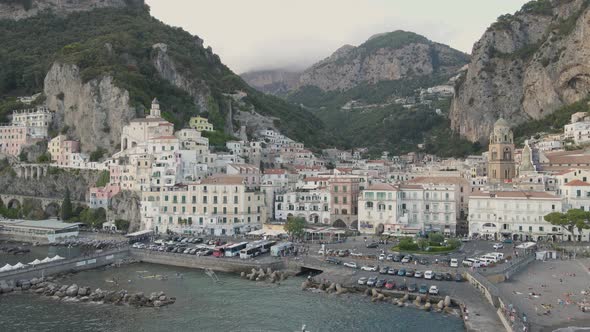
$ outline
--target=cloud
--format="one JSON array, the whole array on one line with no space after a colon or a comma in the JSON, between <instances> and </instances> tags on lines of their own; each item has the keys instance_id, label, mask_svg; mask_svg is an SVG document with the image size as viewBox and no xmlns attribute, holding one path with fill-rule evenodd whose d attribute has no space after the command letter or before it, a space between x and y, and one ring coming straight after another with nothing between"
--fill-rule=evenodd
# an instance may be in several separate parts
<instances>
[{"instance_id":1,"label":"cloud","mask_svg":"<svg viewBox=\"0 0 590 332\"><path fill-rule=\"evenodd\" d=\"M303 68L327 56L344 44L358 45L374 34L401 29L420 33L435 41L447 44L460 50L470 53L473 44L498 15L515 12L528 0L446 0L300 0L296 1L276 0L147 0L153 15L167 24L180 27L204 39L230 68L238 73L254 69L289 67Z\"/></svg>"}]
</instances>

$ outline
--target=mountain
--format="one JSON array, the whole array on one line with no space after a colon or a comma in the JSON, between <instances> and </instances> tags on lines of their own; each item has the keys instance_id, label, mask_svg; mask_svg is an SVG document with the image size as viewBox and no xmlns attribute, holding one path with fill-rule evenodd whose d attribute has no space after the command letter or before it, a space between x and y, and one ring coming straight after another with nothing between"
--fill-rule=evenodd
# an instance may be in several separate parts
<instances>
[{"instance_id":1,"label":"mountain","mask_svg":"<svg viewBox=\"0 0 590 332\"><path fill-rule=\"evenodd\" d=\"M543 122L538 121L558 110L585 99L590 91L590 20L589 0L538 0L527 3L515 15L503 15L489 27L482 37L474 46L468 70L457 83L455 97L452 103L450 115L453 129L471 141L486 142L494 122L501 117L516 125L520 124L525 125L532 120L538 120L535 126Z\"/></svg>"},{"instance_id":2,"label":"mountain","mask_svg":"<svg viewBox=\"0 0 590 332\"><path fill-rule=\"evenodd\" d=\"M468 56L445 45L432 42L425 37L414 33L399 30L393 32L376 35L357 47L346 45L340 48L329 57L321 61L304 71L300 77L298 87L311 86L317 87L323 91L344 91L355 87L362 83L375 84L382 81L388 81L412 78L437 74L452 74L468 62Z\"/></svg>"},{"instance_id":3,"label":"mountain","mask_svg":"<svg viewBox=\"0 0 590 332\"><path fill-rule=\"evenodd\" d=\"M274 70L266 70L252 71L241 74L242 79L248 83L251 86L262 92L278 96L284 96L292 90L297 84L301 73L295 71L283 69L276 69Z\"/></svg>"},{"instance_id":4,"label":"mountain","mask_svg":"<svg viewBox=\"0 0 590 332\"><path fill-rule=\"evenodd\" d=\"M324 122L338 146L345 148L368 147L372 156L379 156L383 150L396 154L421 150L445 156L462 155L473 152L478 149L451 132L448 117L449 97L421 95L421 90L440 85L453 85L452 80L469 61L469 56L448 46L431 41L425 37L411 32L395 31L373 36L357 47L349 45L342 46L327 58L315 64L301 73L296 83L273 80L276 76L270 76L265 82L290 86L290 91L284 98L311 111ZM252 80L242 75L251 85Z\"/></svg>"},{"instance_id":5,"label":"mountain","mask_svg":"<svg viewBox=\"0 0 590 332\"><path fill-rule=\"evenodd\" d=\"M212 145L220 145L239 131L240 125L246 125L248 132L264 127L275 127L285 134L312 146L321 147L329 141L321 122L314 114L274 97L265 95L252 88L225 66L211 48L203 48L203 40L179 28L171 27L151 17L148 7L138 0L61 0L12 1L3 0L0 9L23 7L22 12L27 13L30 8L51 8L51 10L36 10L20 20L6 19L0 21L0 92L0 121L6 121L11 110L20 107L13 97L44 91L44 100L57 113L51 133L64 132L81 141L82 149L87 152L102 151L112 152L118 149L120 129L132 118L144 115L154 97L159 98L164 117L175 124L176 130L186 126L191 116L206 115L219 131L210 138ZM68 3L68 8L55 7L56 4Z\"/></svg>"},{"instance_id":6,"label":"mountain","mask_svg":"<svg viewBox=\"0 0 590 332\"><path fill-rule=\"evenodd\" d=\"M65 15L69 13L92 10L98 8L117 7L122 8L131 5L138 5L143 4L143 0L78 0L74 1L68 0L0 0L0 19L4 19L19 20L35 16L42 12L51 11L56 14Z\"/></svg>"}]
</instances>

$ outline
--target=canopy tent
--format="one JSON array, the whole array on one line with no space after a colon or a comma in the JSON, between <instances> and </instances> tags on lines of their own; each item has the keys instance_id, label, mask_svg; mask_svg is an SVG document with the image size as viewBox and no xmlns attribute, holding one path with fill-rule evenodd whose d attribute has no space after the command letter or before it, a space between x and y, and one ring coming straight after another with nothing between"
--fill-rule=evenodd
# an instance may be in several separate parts
<instances>
[{"instance_id":1,"label":"canopy tent","mask_svg":"<svg viewBox=\"0 0 590 332\"><path fill-rule=\"evenodd\" d=\"M47 257L40 262L42 263L48 263L52 261L49 257Z\"/></svg>"},{"instance_id":2,"label":"canopy tent","mask_svg":"<svg viewBox=\"0 0 590 332\"><path fill-rule=\"evenodd\" d=\"M37 265L41 263L42 262L38 259L36 259L32 262L28 263L30 265Z\"/></svg>"},{"instance_id":3,"label":"canopy tent","mask_svg":"<svg viewBox=\"0 0 590 332\"><path fill-rule=\"evenodd\" d=\"M51 262L61 260L65 259L64 258L58 255L54 256L56 257L50 258L50 260Z\"/></svg>"},{"instance_id":4,"label":"canopy tent","mask_svg":"<svg viewBox=\"0 0 590 332\"><path fill-rule=\"evenodd\" d=\"M9 271L13 269L13 266L9 264L6 264L6 265L1 268L0 267L0 272L4 272Z\"/></svg>"},{"instance_id":5,"label":"canopy tent","mask_svg":"<svg viewBox=\"0 0 590 332\"><path fill-rule=\"evenodd\" d=\"M525 242L527 243L523 243L515 247L518 249L530 249L536 246L536 243L534 242Z\"/></svg>"},{"instance_id":6,"label":"canopy tent","mask_svg":"<svg viewBox=\"0 0 590 332\"><path fill-rule=\"evenodd\" d=\"M17 263L17 264L13 266L13 269L20 269L26 267L26 265L20 262Z\"/></svg>"},{"instance_id":7,"label":"canopy tent","mask_svg":"<svg viewBox=\"0 0 590 332\"><path fill-rule=\"evenodd\" d=\"M265 231L262 229L258 230L257 230L249 232L248 235L264 235Z\"/></svg>"}]
</instances>

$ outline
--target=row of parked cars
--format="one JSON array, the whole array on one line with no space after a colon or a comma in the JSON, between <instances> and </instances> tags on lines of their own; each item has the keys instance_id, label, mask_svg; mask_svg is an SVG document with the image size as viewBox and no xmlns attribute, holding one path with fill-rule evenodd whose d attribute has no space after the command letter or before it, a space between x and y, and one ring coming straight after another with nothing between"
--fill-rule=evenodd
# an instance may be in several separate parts
<instances>
[{"instance_id":1,"label":"row of parked cars","mask_svg":"<svg viewBox=\"0 0 590 332\"><path fill-rule=\"evenodd\" d=\"M439 288L435 285L431 285L430 288L425 284L422 284L418 287L417 283L411 283L407 285L405 283L403 284L396 285L395 281L390 279L389 280L381 279L375 276L373 277L362 277L358 279L357 283L360 285L365 285L369 287L381 288L385 288L391 290L397 289L396 290L412 292L419 292L420 294L424 294L439 295Z\"/></svg>"},{"instance_id":2,"label":"row of parked cars","mask_svg":"<svg viewBox=\"0 0 590 332\"><path fill-rule=\"evenodd\" d=\"M468 258L462 261L462 265L468 267L486 267L492 264L495 264L502 261L504 258L504 254L499 252L491 252L493 253L488 253L479 257L475 258Z\"/></svg>"},{"instance_id":3,"label":"row of parked cars","mask_svg":"<svg viewBox=\"0 0 590 332\"><path fill-rule=\"evenodd\" d=\"M389 261L405 263L411 263L415 261L422 265L426 265L430 262L426 259L427 258L414 256L410 254L405 255L403 254L380 254L378 258L381 261Z\"/></svg>"},{"instance_id":4,"label":"row of parked cars","mask_svg":"<svg viewBox=\"0 0 590 332\"><path fill-rule=\"evenodd\" d=\"M198 247L188 248L185 243L181 243L174 245L157 245L155 244L149 245L141 243L136 243L131 246L137 249L141 249L154 251L175 253L202 256L208 256L213 254L213 250L209 249L210 248Z\"/></svg>"}]
</instances>

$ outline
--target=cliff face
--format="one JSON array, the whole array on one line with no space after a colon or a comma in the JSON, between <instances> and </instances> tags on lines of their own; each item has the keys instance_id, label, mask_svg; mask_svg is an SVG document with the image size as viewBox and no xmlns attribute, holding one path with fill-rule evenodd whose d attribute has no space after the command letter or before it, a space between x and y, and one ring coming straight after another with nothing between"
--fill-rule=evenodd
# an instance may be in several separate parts
<instances>
[{"instance_id":1,"label":"cliff face","mask_svg":"<svg viewBox=\"0 0 590 332\"><path fill-rule=\"evenodd\" d=\"M125 7L129 5L143 5L143 0L6 0L0 2L0 19L5 19L20 20L35 16L44 11L51 11L57 14L66 14L76 12L93 10L97 8L116 7Z\"/></svg>"},{"instance_id":2,"label":"cliff face","mask_svg":"<svg viewBox=\"0 0 590 332\"><path fill-rule=\"evenodd\" d=\"M456 87L456 92L450 112L453 129L470 140L486 142L494 122L502 116L514 125L533 119L540 119L551 113L561 106L573 103L587 96L590 91L590 50L590 13L587 0L542 0L526 4L517 14L503 16L489 28L479 41L474 45L471 62L465 76Z\"/></svg>"},{"instance_id":3,"label":"cliff face","mask_svg":"<svg viewBox=\"0 0 590 332\"><path fill-rule=\"evenodd\" d=\"M276 95L284 95L286 94L297 86L301 73L296 71L280 70L265 70L248 72L240 75L249 85L265 93Z\"/></svg>"},{"instance_id":4,"label":"cliff face","mask_svg":"<svg viewBox=\"0 0 590 332\"><path fill-rule=\"evenodd\" d=\"M315 86L325 91L348 90L363 82L371 83L430 75L434 73L452 73L468 62L468 56L445 45L434 43L422 36L413 33L401 31L396 31L374 36L358 47L347 45L340 48L329 57L312 66L302 74L297 85L298 87L309 86Z\"/></svg>"},{"instance_id":5,"label":"cliff face","mask_svg":"<svg viewBox=\"0 0 590 332\"><path fill-rule=\"evenodd\" d=\"M115 220L119 219L126 220L130 222L129 232L138 231L141 223L141 198L139 194L131 191L123 191L112 197L111 206L107 213L107 220Z\"/></svg>"},{"instance_id":6,"label":"cliff face","mask_svg":"<svg viewBox=\"0 0 590 332\"><path fill-rule=\"evenodd\" d=\"M91 152L100 148L112 153L117 150L120 140L122 129L136 114L136 110L129 106L129 93L125 90L116 87L111 77L106 76L83 83L80 77L78 68L74 65L55 63L47 73L44 83L44 92L47 98L47 104L49 108L56 111L54 123L56 128L68 127L68 135L81 142L81 147L84 152Z\"/></svg>"}]
</instances>

